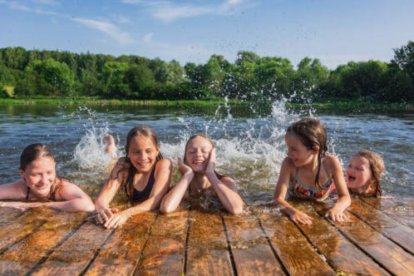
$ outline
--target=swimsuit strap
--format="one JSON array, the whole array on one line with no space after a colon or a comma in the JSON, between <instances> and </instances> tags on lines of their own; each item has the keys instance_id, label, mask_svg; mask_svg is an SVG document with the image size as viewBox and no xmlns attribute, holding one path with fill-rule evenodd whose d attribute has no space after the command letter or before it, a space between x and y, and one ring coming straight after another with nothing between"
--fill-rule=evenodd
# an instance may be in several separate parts
<instances>
[{"instance_id":1,"label":"swimsuit strap","mask_svg":"<svg viewBox=\"0 0 414 276\"><path fill-rule=\"evenodd\" d=\"M321 190L329 188L332 183L333 183L333 179L331 178L326 181L323 185L319 186L311 186L303 184L300 180L298 176L298 168L296 168L295 171L295 180L296 184L302 187L303 188L315 190Z\"/></svg>"}]
</instances>

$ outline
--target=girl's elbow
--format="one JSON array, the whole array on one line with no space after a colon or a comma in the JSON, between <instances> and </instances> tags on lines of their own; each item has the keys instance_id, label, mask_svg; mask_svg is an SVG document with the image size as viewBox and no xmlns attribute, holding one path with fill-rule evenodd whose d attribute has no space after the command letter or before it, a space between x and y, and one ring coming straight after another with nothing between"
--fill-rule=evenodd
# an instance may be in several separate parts
<instances>
[{"instance_id":1,"label":"girl's elbow","mask_svg":"<svg viewBox=\"0 0 414 276\"><path fill-rule=\"evenodd\" d=\"M167 214L172 212L175 211L175 208L172 208L172 206L167 204L161 204L160 208L160 212L163 214Z\"/></svg>"},{"instance_id":2,"label":"girl's elbow","mask_svg":"<svg viewBox=\"0 0 414 276\"><path fill-rule=\"evenodd\" d=\"M237 206L235 207L228 211L233 215L240 215L243 211L243 206Z\"/></svg>"}]
</instances>

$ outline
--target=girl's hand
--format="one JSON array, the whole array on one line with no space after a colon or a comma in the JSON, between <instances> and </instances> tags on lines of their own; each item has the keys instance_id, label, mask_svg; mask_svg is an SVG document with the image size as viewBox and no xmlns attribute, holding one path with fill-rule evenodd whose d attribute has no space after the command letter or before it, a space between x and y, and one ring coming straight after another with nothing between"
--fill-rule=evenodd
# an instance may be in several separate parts
<instances>
[{"instance_id":1,"label":"girl's hand","mask_svg":"<svg viewBox=\"0 0 414 276\"><path fill-rule=\"evenodd\" d=\"M207 165L206 168L206 174L213 173L215 172L216 162L216 152L215 148L213 148L210 154L209 160Z\"/></svg>"},{"instance_id":2,"label":"girl's hand","mask_svg":"<svg viewBox=\"0 0 414 276\"><path fill-rule=\"evenodd\" d=\"M179 169L179 170L181 174L181 175L190 174L188 173L193 173L193 172L190 166L186 165L182 160L181 158L178 158L178 163L177 161Z\"/></svg>"},{"instance_id":3,"label":"girl's hand","mask_svg":"<svg viewBox=\"0 0 414 276\"><path fill-rule=\"evenodd\" d=\"M96 207L96 211L97 215L96 217L98 225L99 224L104 224L114 216L114 211L117 212L117 209L113 209L105 207Z\"/></svg>"},{"instance_id":4,"label":"girl's hand","mask_svg":"<svg viewBox=\"0 0 414 276\"><path fill-rule=\"evenodd\" d=\"M128 220L130 216L124 212L119 212L121 213L114 214L109 220L105 222L104 227L108 229L113 229L123 224Z\"/></svg>"},{"instance_id":5,"label":"girl's hand","mask_svg":"<svg viewBox=\"0 0 414 276\"><path fill-rule=\"evenodd\" d=\"M329 210L328 211L325 215L325 217L327 217L334 221L343 222L343 221L347 221L348 219L347 217L342 210L338 210L338 209L334 207Z\"/></svg>"},{"instance_id":6,"label":"girl's hand","mask_svg":"<svg viewBox=\"0 0 414 276\"><path fill-rule=\"evenodd\" d=\"M119 173L123 170L129 169L130 165L130 164L125 157L124 157L117 159L117 162L111 172L110 177L111 179L115 179L117 178Z\"/></svg>"},{"instance_id":7,"label":"girl's hand","mask_svg":"<svg viewBox=\"0 0 414 276\"><path fill-rule=\"evenodd\" d=\"M294 213L289 216L292 221L301 223L307 225L311 225L312 223L312 218L306 214L300 211L295 211Z\"/></svg>"}]
</instances>

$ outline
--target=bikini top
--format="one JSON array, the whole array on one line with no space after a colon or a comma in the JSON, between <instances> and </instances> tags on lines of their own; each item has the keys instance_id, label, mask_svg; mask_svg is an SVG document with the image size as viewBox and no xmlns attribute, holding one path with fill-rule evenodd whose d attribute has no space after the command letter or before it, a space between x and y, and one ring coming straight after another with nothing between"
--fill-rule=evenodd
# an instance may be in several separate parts
<instances>
[{"instance_id":1,"label":"bikini top","mask_svg":"<svg viewBox=\"0 0 414 276\"><path fill-rule=\"evenodd\" d=\"M290 191L292 195L299 198L312 199L316 200L317 201L324 201L330 194L334 189L335 191L335 186L334 182L332 178L327 180L323 185L317 186L312 186L306 185L301 182L298 177L298 170L296 169L294 180L295 181L291 181L291 187Z\"/></svg>"},{"instance_id":2,"label":"bikini top","mask_svg":"<svg viewBox=\"0 0 414 276\"><path fill-rule=\"evenodd\" d=\"M52 185L50 192L46 199L46 201L56 201L56 193L58 189L57 185ZM29 186L27 186L26 198L26 201L30 201L29 199L31 190Z\"/></svg>"},{"instance_id":3,"label":"bikini top","mask_svg":"<svg viewBox=\"0 0 414 276\"><path fill-rule=\"evenodd\" d=\"M134 188L133 191L132 198L132 202L140 202L145 200L149 198L150 195L155 182L155 172L156 164L154 164L154 166L152 170L146 186L145 187L142 191L140 191Z\"/></svg>"}]
</instances>

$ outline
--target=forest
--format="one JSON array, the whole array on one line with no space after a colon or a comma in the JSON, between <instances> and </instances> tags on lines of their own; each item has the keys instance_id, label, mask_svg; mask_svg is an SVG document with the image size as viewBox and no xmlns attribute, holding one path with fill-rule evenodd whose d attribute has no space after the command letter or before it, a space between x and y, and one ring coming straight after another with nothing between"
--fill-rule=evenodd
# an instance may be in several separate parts
<instances>
[{"instance_id":1,"label":"forest","mask_svg":"<svg viewBox=\"0 0 414 276\"><path fill-rule=\"evenodd\" d=\"M38 97L55 98L65 97L69 98L88 97L103 99L206 100L223 98L245 100L275 100L284 97L293 102L313 101L322 102L337 100L355 100L382 103L414 103L414 42L410 41L405 45L394 50L394 58L388 62L373 60L358 62L349 62L334 69L330 70L317 59L305 57L296 65L286 58L266 56L262 57L251 51L239 51L233 64L220 55L212 55L205 64L186 63L183 67L178 61L164 61L158 58L150 59L135 55L124 55L116 57L111 55L43 50L27 50L21 47L0 48L0 98L34 98Z\"/></svg>"}]
</instances>

